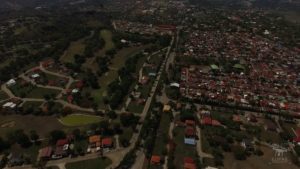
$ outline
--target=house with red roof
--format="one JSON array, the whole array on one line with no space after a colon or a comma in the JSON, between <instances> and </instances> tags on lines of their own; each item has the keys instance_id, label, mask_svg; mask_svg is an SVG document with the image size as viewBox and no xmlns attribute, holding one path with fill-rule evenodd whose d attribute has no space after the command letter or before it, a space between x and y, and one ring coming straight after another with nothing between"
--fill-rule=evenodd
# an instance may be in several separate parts
<instances>
[{"instance_id":1,"label":"house with red roof","mask_svg":"<svg viewBox=\"0 0 300 169\"><path fill-rule=\"evenodd\" d=\"M295 135L296 135L293 140L295 143L299 144L300 142L300 128L299 128L295 131Z\"/></svg>"},{"instance_id":2,"label":"house with red roof","mask_svg":"<svg viewBox=\"0 0 300 169\"><path fill-rule=\"evenodd\" d=\"M57 147L62 146L69 144L69 140L67 139L61 139L57 141L56 144Z\"/></svg>"},{"instance_id":3,"label":"house with red roof","mask_svg":"<svg viewBox=\"0 0 300 169\"><path fill-rule=\"evenodd\" d=\"M113 142L111 138L103 138L101 144L103 149L104 148L112 148L113 146Z\"/></svg>"},{"instance_id":4,"label":"house with red roof","mask_svg":"<svg viewBox=\"0 0 300 169\"><path fill-rule=\"evenodd\" d=\"M201 124L204 125L219 126L221 126L221 123L217 120L215 120L210 117L203 117L201 120Z\"/></svg>"},{"instance_id":5,"label":"house with red roof","mask_svg":"<svg viewBox=\"0 0 300 169\"><path fill-rule=\"evenodd\" d=\"M195 121L193 120L185 120L185 122L186 126L190 126L194 127L195 125Z\"/></svg>"},{"instance_id":6,"label":"house with red roof","mask_svg":"<svg viewBox=\"0 0 300 169\"><path fill-rule=\"evenodd\" d=\"M161 163L161 157L157 155L154 155L152 156L150 161L152 165L160 165Z\"/></svg>"},{"instance_id":7,"label":"house with red roof","mask_svg":"<svg viewBox=\"0 0 300 169\"><path fill-rule=\"evenodd\" d=\"M69 95L67 98L68 102L71 103L72 103L74 99L72 95Z\"/></svg>"},{"instance_id":8,"label":"house with red roof","mask_svg":"<svg viewBox=\"0 0 300 169\"><path fill-rule=\"evenodd\" d=\"M44 160L49 160L50 159L53 152L53 151L52 147L48 146L50 147L45 147L39 150L39 157L38 155L39 159Z\"/></svg>"},{"instance_id":9,"label":"house with red roof","mask_svg":"<svg viewBox=\"0 0 300 169\"><path fill-rule=\"evenodd\" d=\"M195 133L196 133L194 128L189 126L185 128L185 137L189 138L194 137L195 137Z\"/></svg>"},{"instance_id":10,"label":"house with red roof","mask_svg":"<svg viewBox=\"0 0 300 169\"><path fill-rule=\"evenodd\" d=\"M185 157L184 160L184 169L196 169L196 165L193 159L194 158L189 157Z\"/></svg>"}]
</instances>

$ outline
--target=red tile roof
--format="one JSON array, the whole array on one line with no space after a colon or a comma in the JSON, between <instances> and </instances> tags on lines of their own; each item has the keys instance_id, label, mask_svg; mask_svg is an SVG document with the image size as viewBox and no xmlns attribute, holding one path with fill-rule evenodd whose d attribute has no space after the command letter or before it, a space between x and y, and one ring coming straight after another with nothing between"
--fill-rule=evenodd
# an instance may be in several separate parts
<instances>
[{"instance_id":1,"label":"red tile roof","mask_svg":"<svg viewBox=\"0 0 300 169\"><path fill-rule=\"evenodd\" d=\"M161 160L160 156L154 155L151 157L151 163L154 164L159 164Z\"/></svg>"},{"instance_id":2,"label":"red tile roof","mask_svg":"<svg viewBox=\"0 0 300 169\"><path fill-rule=\"evenodd\" d=\"M63 146L67 144L68 144L68 140L66 139L61 139L57 141L56 146Z\"/></svg>"},{"instance_id":3,"label":"red tile roof","mask_svg":"<svg viewBox=\"0 0 300 169\"><path fill-rule=\"evenodd\" d=\"M105 138L103 139L102 140L102 146L111 146L112 144L112 139L110 138Z\"/></svg>"}]
</instances>

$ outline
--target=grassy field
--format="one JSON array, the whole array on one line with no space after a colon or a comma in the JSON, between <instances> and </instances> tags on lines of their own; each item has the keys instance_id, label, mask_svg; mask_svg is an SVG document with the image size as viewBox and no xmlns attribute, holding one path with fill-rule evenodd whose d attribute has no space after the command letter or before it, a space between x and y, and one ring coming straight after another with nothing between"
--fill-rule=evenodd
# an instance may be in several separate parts
<instances>
[{"instance_id":1,"label":"grassy field","mask_svg":"<svg viewBox=\"0 0 300 169\"><path fill-rule=\"evenodd\" d=\"M36 130L40 137L47 137L50 131L58 129L60 130L65 128L55 117L47 116L38 116L28 115L24 116L20 115L0 115L0 135L1 137L5 137L6 133L18 129L22 129L26 132L28 132L32 130Z\"/></svg>"},{"instance_id":2,"label":"grassy field","mask_svg":"<svg viewBox=\"0 0 300 169\"><path fill-rule=\"evenodd\" d=\"M97 159L93 159L82 161L71 163L67 163L65 167L67 168L65 169L104 169L112 163L112 161L110 159L106 158L102 159L104 158L95 158Z\"/></svg>"},{"instance_id":3,"label":"grassy field","mask_svg":"<svg viewBox=\"0 0 300 169\"><path fill-rule=\"evenodd\" d=\"M6 93L0 90L0 101L3 100L7 99L8 97Z\"/></svg>"},{"instance_id":4,"label":"grassy field","mask_svg":"<svg viewBox=\"0 0 300 169\"><path fill-rule=\"evenodd\" d=\"M104 39L105 43L105 45L104 50L106 51L114 48L115 46L115 45L112 40L112 32L109 30L108 30L104 29L106 30L101 30L100 32L100 36Z\"/></svg>"},{"instance_id":5,"label":"grassy field","mask_svg":"<svg viewBox=\"0 0 300 169\"><path fill-rule=\"evenodd\" d=\"M118 72L117 74L118 69L119 69L124 66L126 60L135 54L143 50L147 46L141 46L139 47L135 47L125 48L121 50L118 52L117 53L112 61L112 65L110 67L111 69L105 74L98 79L98 81L100 85L101 88L96 90L92 90L91 92L94 99L98 104L100 108L105 108L105 106L103 103L103 97L107 96L106 89L107 91L107 86L118 77Z\"/></svg>"},{"instance_id":6,"label":"grassy field","mask_svg":"<svg viewBox=\"0 0 300 169\"><path fill-rule=\"evenodd\" d=\"M60 119L59 119L62 124L66 126L82 126L86 125L100 122L102 119L101 117L97 116L86 115L80 114L72 114L74 115L69 115Z\"/></svg>"},{"instance_id":7,"label":"grassy field","mask_svg":"<svg viewBox=\"0 0 300 169\"><path fill-rule=\"evenodd\" d=\"M85 48L84 39L80 39L80 40L72 42L71 43L67 50L66 50L62 56L61 55L60 61L67 63L74 63L74 55L79 54L83 54Z\"/></svg>"},{"instance_id":8,"label":"grassy field","mask_svg":"<svg viewBox=\"0 0 300 169\"><path fill-rule=\"evenodd\" d=\"M22 87L18 85L16 85L11 88L11 89L13 93L17 96L23 96L27 98L44 98L45 95L55 95L55 96L59 94L60 92L59 90L44 88L37 87L30 85Z\"/></svg>"}]
</instances>

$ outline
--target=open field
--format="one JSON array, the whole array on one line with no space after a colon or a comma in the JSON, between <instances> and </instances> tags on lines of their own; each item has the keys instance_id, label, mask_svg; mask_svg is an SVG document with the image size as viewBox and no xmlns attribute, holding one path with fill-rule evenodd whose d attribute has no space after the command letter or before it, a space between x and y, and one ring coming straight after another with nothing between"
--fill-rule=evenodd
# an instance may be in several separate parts
<instances>
[{"instance_id":1,"label":"open field","mask_svg":"<svg viewBox=\"0 0 300 169\"><path fill-rule=\"evenodd\" d=\"M108 30L101 30L100 32L100 36L104 39L105 43L105 45L104 50L106 51L114 48L115 46L112 40L112 32Z\"/></svg>"},{"instance_id":2,"label":"open field","mask_svg":"<svg viewBox=\"0 0 300 169\"><path fill-rule=\"evenodd\" d=\"M64 125L67 126L82 126L95 123L99 122L103 119L101 117L97 116L86 115L80 114L71 114L73 115L69 115L58 120Z\"/></svg>"},{"instance_id":3,"label":"open field","mask_svg":"<svg viewBox=\"0 0 300 169\"><path fill-rule=\"evenodd\" d=\"M59 94L60 92L59 90L44 88L36 87L31 85L20 87L22 86L16 85L11 88L12 91L16 96L30 98L44 98L45 95L53 95L55 96Z\"/></svg>"},{"instance_id":4,"label":"open field","mask_svg":"<svg viewBox=\"0 0 300 169\"><path fill-rule=\"evenodd\" d=\"M17 129L24 129L25 132L28 132L32 130L36 130L38 134L39 134L41 138L46 137L52 130L59 129L64 129L64 127L55 117L47 116L38 116L28 115L24 116L20 115L11 115L3 116L5 115L0 115L0 136L5 136L7 132L13 131ZM10 124L11 125L6 125L6 124ZM7 127L2 127L5 126Z\"/></svg>"},{"instance_id":5,"label":"open field","mask_svg":"<svg viewBox=\"0 0 300 169\"><path fill-rule=\"evenodd\" d=\"M279 169L286 168L290 169L294 169L298 168L289 161L288 162L280 163L274 163L273 164L272 159L274 156L274 151L270 148L262 146L261 149L264 153L264 155L262 156L257 156L253 155L247 158L247 160L241 161L235 160L235 159L232 153L224 153L224 168L227 169L268 169L266 168Z\"/></svg>"},{"instance_id":6,"label":"open field","mask_svg":"<svg viewBox=\"0 0 300 169\"><path fill-rule=\"evenodd\" d=\"M106 158L98 158L94 159L82 161L71 163L67 163L65 167L67 168L65 169L104 169L112 163L110 159Z\"/></svg>"},{"instance_id":7,"label":"open field","mask_svg":"<svg viewBox=\"0 0 300 169\"><path fill-rule=\"evenodd\" d=\"M83 54L85 47L84 43L84 39L80 39L80 40L72 42L71 43L67 50L66 50L62 56L61 55L60 61L67 63L74 63L74 55L79 54Z\"/></svg>"}]
</instances>

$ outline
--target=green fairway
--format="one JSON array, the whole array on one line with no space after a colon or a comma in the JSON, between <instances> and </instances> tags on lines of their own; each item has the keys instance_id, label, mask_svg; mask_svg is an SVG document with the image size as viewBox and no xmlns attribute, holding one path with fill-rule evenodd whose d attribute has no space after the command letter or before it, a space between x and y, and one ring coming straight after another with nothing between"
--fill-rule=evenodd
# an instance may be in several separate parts
<instances>
[{"instance_id":1,"label":"green fairway","mask_svg":"<svg viewBox=\"0 0 300 169\"><path fill-rule=\"evenodd\" d=\"M82 161L71 163L67 163L66 165L66 169L104 169L112 163L112 161L110 159L106 158L95 158L97 159L93 159Z\"/></svg>"},{"instance_id":2,"label":"green fairway","mask_svg":"<svg viewBox=\"0 0 300 169\"><path fill-rule=\"evenodd\" d=\"M71 43L67 50L64 53L61 57L60 60L61 61L65 63L74 63L74 56L77 54L81 55L82 54L83 54L85 48L84 39L80 39L80 40L72 42Z\"/></svg>"},{"instance_id":3,"label":"green fairway","mask_svg":"<svg viewBox=\"0 0 300 169\"><path fill-rule=\"evenodd\" d=\"M72 114L74 115L69 115L58 120L64 125L67 126L82 126L86 125L100 122L102 119L101 117L97 116L86 115L80 114Z\"/></svg>"},{"instance_id":4,"label":"green fairway","mask_svg":"<svg viewBox=\"0 0 300 169\"><path fill-rule=\"evenodd\" d=\"M101 30L100 32L100 36L104 39L105 43L105 45L104 50L106 51L114 48L115 46L112 40L112 32L108 30L104 29L106 30Z\"/></svg>"}]
</instances>

